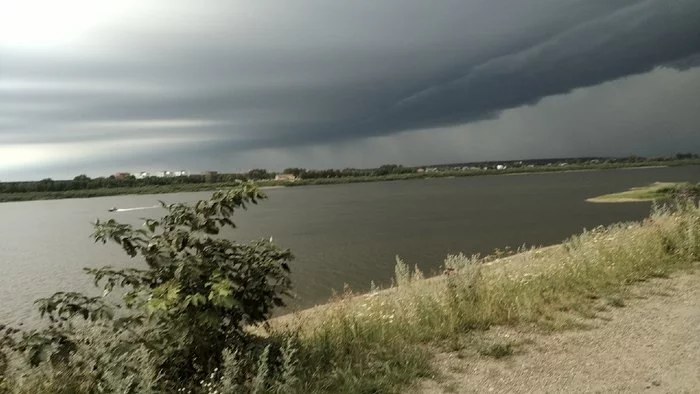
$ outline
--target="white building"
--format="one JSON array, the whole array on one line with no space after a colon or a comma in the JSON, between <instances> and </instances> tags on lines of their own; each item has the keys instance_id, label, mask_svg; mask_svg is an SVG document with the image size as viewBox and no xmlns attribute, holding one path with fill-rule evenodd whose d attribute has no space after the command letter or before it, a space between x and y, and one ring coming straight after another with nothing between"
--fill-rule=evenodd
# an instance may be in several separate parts
<instances>
[{"instance_id":1,"label":"white building","mask_svg":"<svg viewBox=\"0 0 700 394\"><path fill-rule=\"evenodd\" d=\"M296 179L295 175L291 174L277 174L274 179L276 181L295 181Z\"/></svg>"}]
</instances>

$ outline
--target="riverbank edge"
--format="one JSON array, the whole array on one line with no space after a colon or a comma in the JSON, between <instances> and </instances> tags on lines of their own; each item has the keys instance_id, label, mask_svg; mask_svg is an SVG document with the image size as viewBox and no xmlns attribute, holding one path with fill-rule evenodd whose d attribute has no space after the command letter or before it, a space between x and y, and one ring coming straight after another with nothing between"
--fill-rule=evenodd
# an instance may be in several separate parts
<instances>
[{"instance_id":1,"label":"riverbank edge","mask_svg":"<svg viewBox=\"0 0 700 394\"><path fill-rule=\"evenodd\" d=\"M587 328L607 309L623 307L637 284L658 278L668 278L675 273L697 268L700 254L700 208L696 203L679 201L675 204L656 207L647 219L597 227L573 236L558 244L521 250L506 256L501 253L483 258L477 256L447 255L443 274L427 278L398 257L392 287L357 294L347 289L324 304L271 319L262 327L250 327L253 333L274 337L292 335L299 339L310 365L333 365L328 376L336 376L336 371L351 374L350 384L343 378L337 388L358 387L380 387L387 392L401 392L419 388L424 379L442 381L444 377L435 364L437 354L454 351L473 357L498 358L510 356L527 344L505 339L490 343L488 333L505 327L535 333L561 332Z\"/></svg>"},{"instance_id":2,"label":"riverbank edge","mask_svg":"<svg viewBox=\"0 0 700 394\"><path fill-rule=\"evenodd\" d=\"M503 175L531 175L574 172L585 172L627 169L648 169L700 165L700 160L693 160L666 163L662 162L611 164L587 166L516 168L501 170L487 170L453 171L401 174L397 174L382 176L334 178L325 178L291 181L261 181L255 182L263 189L269 189L287 187L313 186L412 180ZM214 183L210 184L178 184L174 185L94 189L53 192L7 193L0 193L0 203L30 201L91 198L127 195L148 195L193 192L206 192L235 187L237 183Z\"/></svg>"},{"instance_id":3,"label":"riverbank edge","mask_svg":"<svg viewBox=\"0 0 700 394\"><path fill-rule=\"evenodd\" d=\"M683 191L697 195L700 191L700 184L696 185L686 182L655 182L649 185L637 187L633 187L625 191L612 193L586 199L585 201L591 203L600 203L604 204L615 203L657 202L672 199L675 193Z\"/></svg>"},{"instance_id":4,"label":"riverbank edge","mask_svg":"<svg viewBox=\"0 0 700 394\"><path fill-rule=\"evenodd\" d=\"M338 299L331 298L326 302L293 311L267 320L272 329L289 329L298 325L300 326L311 317L320 315L330 308L334 307L341 298L343 302L357 303L370 298L389 296L399 290L398 286L386 287L361 293L355 293L348 289L346 293L338 296ZM492 268L503 269L507 269L524 260L528 260L534 256L539 260L566 252L564 242L545 246L534 246L526 250L520 251L505 257L497 258L487 262L481 263L479 267L488 269ZM420 279L420 280L411 284L418 287L434 285L447 280L450 276L449 272L440 274ZM257 331L257 328L250 328ZM520 266L519 269L525 268Z\"/></svg>"}]
</instances>

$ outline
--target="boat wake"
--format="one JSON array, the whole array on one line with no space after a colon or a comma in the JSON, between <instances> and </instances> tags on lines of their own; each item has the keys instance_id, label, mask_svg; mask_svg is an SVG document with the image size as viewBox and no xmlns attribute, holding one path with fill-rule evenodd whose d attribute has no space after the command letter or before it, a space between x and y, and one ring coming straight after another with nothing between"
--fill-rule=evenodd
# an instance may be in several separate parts
<instances>
[{"instance_id":1,"label":"boat wake","mask_svg":"<svg viewBox=\"0 0 700 394\"><path fill-rule=\"evenodd\" d=\"M111 210L113 212L127 212L131 211L144 210L158 208L161 206L159 205L153 205L155 206L143 207L123 208L122 208Z\"/></svg>"}]
</instances>

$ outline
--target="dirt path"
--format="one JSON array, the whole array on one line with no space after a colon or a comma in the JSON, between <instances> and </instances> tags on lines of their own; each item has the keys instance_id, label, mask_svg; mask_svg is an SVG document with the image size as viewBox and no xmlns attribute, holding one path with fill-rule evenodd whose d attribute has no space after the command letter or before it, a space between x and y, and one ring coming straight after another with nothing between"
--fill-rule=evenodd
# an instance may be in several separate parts
<instances>
[{"instance_id":1,"label":"dirt path","mask_svg":"<svg viewBox=\"0 0 700 394\"><path fill-rule=\"evenodd\" d=\"M460 359L456 353L439 354L437 361L446 378L438 382L423 382L420 391L430 393L452 392L459 393L589 393L641 392L658 393L700 393L700 273L683 273L668 279L656 279L636 287L633 291L638 296L626 301L624 307L609 309L592 322L595 327L589 330L579 330L545 334L502 329L494 329L487 335L505 341L513 340L527 342L515 355L499 360L482 356L473 356Z\"/></svg>"}]
</instances>

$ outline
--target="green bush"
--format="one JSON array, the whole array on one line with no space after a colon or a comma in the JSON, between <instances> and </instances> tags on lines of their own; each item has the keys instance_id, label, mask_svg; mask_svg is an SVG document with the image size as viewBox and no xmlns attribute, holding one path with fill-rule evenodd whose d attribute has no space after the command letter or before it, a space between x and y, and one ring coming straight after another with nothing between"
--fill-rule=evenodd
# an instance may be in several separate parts
<instances>
[{"instance_id":1,"label":"green bush","mask_svg":"<svg viewBox=\"0 0 700 394\"><path fill-rule=\"evenodd\" d=\"M235 212L266 197L252 183L242 183L232 190L215 192L210 200L200 201L194 205L160 203L168 212L159 220L147 219L140 229L111 220L96 223L93 237L96 242L116 242L131 257L141 256L147 265L143 268L116 269L111 267L86 270L105 291L102 297L90 297L79 293L61 292L36 302L42 315L48 317L50 324L45 329L22 332L10 329L3 337L4 346L25 357L30 366L49 364L51 368L66 368L74 373L83 370L75 364L80 356L94 366L85 370L82 380L86 386L79 390L74 387L67 391L95 392L95 387L107 387L106 373L119 372L119 379L136 376L135 371L144 369L141 361L130 371L126 361L131 355L140 353L148 359L147 365L157 372L160 388L166 390L191 386L220 368L224 362L224 350L247 355L262 346L268 349L260 338L246 332L245 327L265 322L274 307L284 305L283 298L291 288L288 265L293 257L289 251L280 249L267 240L243 244L217 236L224 226L236 227L230 218ZM94 348L94 340L108 342L98 350L101 354L85 355L87 348ZM120 302L110 303L106 295L116 290L120 295ZM143 391L142 379L136 379L129 390ZM0 358L0 367L8 362L1 361L11 357L6 354ZM85 335L90 331L99 335Z\"/></svg>"}]
</instances>

